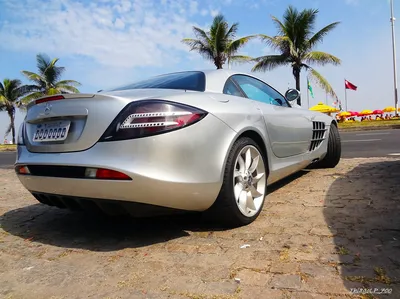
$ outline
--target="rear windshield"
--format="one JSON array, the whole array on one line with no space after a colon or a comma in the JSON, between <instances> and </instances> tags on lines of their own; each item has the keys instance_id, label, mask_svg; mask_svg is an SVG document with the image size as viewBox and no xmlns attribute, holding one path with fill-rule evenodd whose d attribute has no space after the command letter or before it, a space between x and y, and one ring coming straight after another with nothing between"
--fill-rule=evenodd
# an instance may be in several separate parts
<instances>
[{"instance_id":1,"label":"rear windshield","mask_svg":"<svg viewBox=\"0 0 400 299\"><path fill-rule=\"evenodd\" d=\"M189 72L184 72L174 73L162 75L141 81L111 90L112 91L117 91L133 89L161 88L164 89L176 89L196 91L205 91L205 75L203 72L195 71L191 71Z\"/></svg>"}]
</instances>

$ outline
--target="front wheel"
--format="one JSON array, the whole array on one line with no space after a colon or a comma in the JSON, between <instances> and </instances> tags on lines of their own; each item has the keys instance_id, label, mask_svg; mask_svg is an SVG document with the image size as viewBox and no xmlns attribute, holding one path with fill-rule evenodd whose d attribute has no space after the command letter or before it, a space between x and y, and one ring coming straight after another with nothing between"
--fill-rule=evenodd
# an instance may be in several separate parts
<instances>
[{"instance_id":1,"label":"front wheel","mask_svg":"<svg viewBox=\"0 0 400 299\"><path fill-rule=\"evenodd\" d=\"M339 131L336 125L332 124L331 124L330 128L327 148L327 152L324 158L320 161L313 165L313 168L334 168L340 162L341 156L341 141Z\"/></svg>"},{"instance_id":2,"label":"front wheel","mask_svg":"<svg viewBox=\"0 0 400 299\"><path fill-rule=\"evenodd\" d=\"M218 219L219 222L235 227L249 224L255 220L262 210L267 189L267 178L268 174L266 157L255 141L248 137L244 137L237 140L234 144L228 156L224 174L224 180L221 190L217 199L211 210Z\"/></svg>"}]
</instances>

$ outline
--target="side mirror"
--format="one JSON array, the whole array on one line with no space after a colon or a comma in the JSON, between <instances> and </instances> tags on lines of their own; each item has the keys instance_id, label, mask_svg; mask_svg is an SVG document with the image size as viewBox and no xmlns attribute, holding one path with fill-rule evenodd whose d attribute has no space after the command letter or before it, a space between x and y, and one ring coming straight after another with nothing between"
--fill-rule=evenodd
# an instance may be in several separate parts
<instances>
[{"instance_id":1,"label":"side mirror","mask_svg":"<svg viewBox=\"0 0 400 299\"><path fill-rule=\"evenodd\" d=\"M285 94L285 98L290 102L292 102L297 101L297 100L300 96L300 92L298 90L294 89L291 89L287 90Z\"/></svg>"}]
</instances>

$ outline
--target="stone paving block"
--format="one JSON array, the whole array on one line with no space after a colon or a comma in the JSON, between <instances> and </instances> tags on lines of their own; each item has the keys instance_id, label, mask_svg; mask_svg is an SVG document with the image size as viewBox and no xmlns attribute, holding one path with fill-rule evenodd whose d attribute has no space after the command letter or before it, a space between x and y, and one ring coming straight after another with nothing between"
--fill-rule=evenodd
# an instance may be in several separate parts
<instances>
[{"instance_id":1,"label":"stone paving block","mask_svg":"<svg viewBox=\"0 0 400 299\"><path fill-rule=\"evenodd\" d=\"M241 268L245 268L265 271L269 271L271 265L271 261L267 260L261 260L254 257L254 254L249 254L251 255L242 256L235 261L231 267L235 269Z\"/></svg>"},{"instance_id":2,"label":"stone paving block","mask_svg":"<svg viewBox=\"0 0 400 299\"><path fill-rule=\"evenodd\" d=\"M238 292L239 297L243 299L287 299L287 297L285 296L283 291L277 289L273 289L266 287L251 286L245 285L240 285L240 292Z\"/></svg>"},{"instance_id":3,"label":"stone paving block","mask_svg":"<svg viewBox=\"0 0 400 299\"><path fill-rule=\"evenodd\" d=\"M319 254L316 252L310 252L294 251L290 251L289 253L289 257L291 261L298 261L296 262L305 261L314 261L318 259Z\"/></svg>"},{"instance_id":4,"label":"stone paving block","mask_svg":"<svg viewBox=\"0 0 400 299\"><path fill-rule=\"evenodd\" d=\"M242 285L261 286L263 287L267 285L270 280L272 276L272 274L268 273L262 273L247 269L242 269L244 270L239 270L234 276L233 278L237 278L240 279L240 284Z\"/></svg>"},{"instance_id":5,"label":"stone paving block","mask_svg":"<svg viewBox=\"0 0 400 299\"><path fill-rule=\"evenodd\" d=\"M270 269L271 274L272 273L289 274L293 274L297 272L299 268L299 266L297 263L293 262L289 262L283 263L285 262L275 261L277 262L272 262Z\"/></svg>"},{"instance_id":6,"label":"stone paving block","mask_svg":"<svg viewBox=\"0 0 400 299\"><path fill-rule=\"evenodd\" d=\"M374 278L375 276L375 274L374 269L370 268L364 268L352 266L348 266L344 265L345 266L338 266L338 270L341 275L341 276L345 277L350 276L360 276L370 278Z\"/></svg>"},{"instance_id":7,"label":"stone paving block","mask_svg":"<svg viewBox=\"0 0 400 299\"><path fill-rule=\"evenodd\" d=\"M312 277L307 279L307 281L304 285L304 290L311 292L318 293L325 293L341 295L350 295L350 288L359 288L363 287L363 283L355 282L345 281L340 277L331 275L333 276L327 277Z\"/></svg>"},{"instance_id":8,"label":"stone paving block","mask_svg":"<svg viewBox=\"0 0 400 299\"><path fill-rule=\"evenodd\" d=\"M300 266L300 272L303 273L310 275L314 277L331 277L331 276L336 274L336 272L335 268L330 266L312 263L301 263Z\"/></svg>"},{"instance_id":9,"label":"stone paving block","mask_svg":"<svg viewBox=\"0 0 400 299\"><path fill-rule=\"evenodd\" d=\"M299 275L287 274L275 274L272 278L269 284L272 287L278 289L299 289L303 286L302 285L301 279Z\"/></svg>"}]
</instances>

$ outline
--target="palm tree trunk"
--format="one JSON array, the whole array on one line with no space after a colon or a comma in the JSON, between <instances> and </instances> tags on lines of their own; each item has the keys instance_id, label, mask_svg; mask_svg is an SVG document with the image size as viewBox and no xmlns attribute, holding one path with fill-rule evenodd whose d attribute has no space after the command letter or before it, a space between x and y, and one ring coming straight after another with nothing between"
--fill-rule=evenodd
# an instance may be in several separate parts
<instances>
[{"instance_id":1,"label":"palm tree trunk","mask_svg":"<svg viewBox=\"0 0 400 299\"><path fill-rule=\"evenodd\" d=\"M15 116L14 111L8 111L8 112L10 119L10 125L12 136L12 143L15 144Z\"/></svg>"},{"instance_id":2,"label":"palm tree trunk","mask_svg":"<svg viewBox=\"0 0 400 299\"><path fill-rule=\"evenodd\" d=\"M296 67L293 67L293 74L295 78L296 84L296 88L299 92L300 90L300 69ZM297 101L297 103L300 107L301 105L301 96L300 96Z\"/></svg>"},{"instance_id":3,"label":"palm tree trunk","mask_svg":"<svg viewBox=\"0 0 400 299\"><path fill-rule=\"evenodd\" d=\"M222 66L223 62L222 64L222 59L219 57L215 57L214 60L214 65L218 68L216 69L220 69L224 68Z\"/></svg>"}]
</instances>

